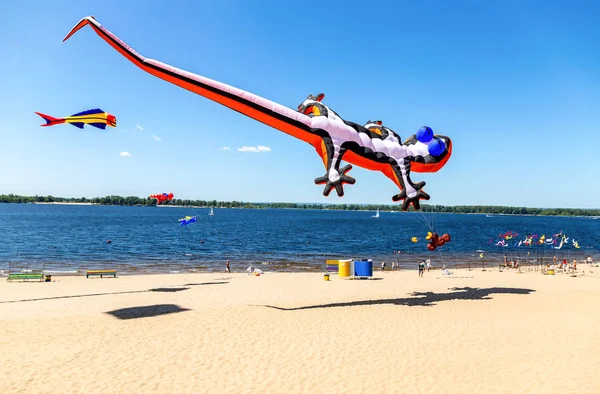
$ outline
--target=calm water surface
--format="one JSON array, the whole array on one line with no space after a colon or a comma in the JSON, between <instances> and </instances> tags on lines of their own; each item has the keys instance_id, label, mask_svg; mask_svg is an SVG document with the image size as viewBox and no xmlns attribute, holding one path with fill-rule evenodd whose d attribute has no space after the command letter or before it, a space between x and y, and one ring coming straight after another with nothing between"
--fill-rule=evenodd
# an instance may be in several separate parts
<instances>
[{"instance_id":1,"label":"calm water surface","mask_svg":"<svg viewBox=\"0 0 600 394\"><path fill-rule=\"evenodd\" d=\"M39 268L62 272L75 272L92 268L117 268L122 272L174 272L223 270L225 260L231 260L234 271L245 269L250 263L265 270L293 271L322 270L325 259L338 258L372 259L378 264L383 260L390 262L399 258L405 267L414 267L419 258L431 257L434 264L477 264L481 262L478 250L484 250L484 261L491 263L501 260L503 254L526 261L549 259L554 253L559 257L582 259L590 255L596 260L600 259L600 220L591 218L437 214L380 212L380 218L372 218L374 212L274 209L214 209L215 216L208 216L209 209L169 207L134 207L22 204L0 204L0 270L18 267ZM562 231L572 239L560 250L553 250L551 246L518 247L513 244L507 247L494 246L499 234L515 230L520 240L527 234L552 235ZM430 229L451 235L452 241L434 252L427 251L425 237ZM178 219L187 215L197 216L197 222L184 227L179 226ZM570 242L576 239L582 248L576 249ZM412 243L411 237L418 237L418 242Z\"/></svg>"}]
</instances>

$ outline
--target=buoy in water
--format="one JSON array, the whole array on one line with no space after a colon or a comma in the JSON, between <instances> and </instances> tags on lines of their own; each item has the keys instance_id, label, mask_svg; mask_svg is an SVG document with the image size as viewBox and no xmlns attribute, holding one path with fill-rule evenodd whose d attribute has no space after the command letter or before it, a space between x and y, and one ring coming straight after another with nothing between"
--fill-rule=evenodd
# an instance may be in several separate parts
<instances>
[{"instance_id":1,"label":"buoy in water","mask_svg":"<svg viewBox=\"0 0 600 394\"><path fill-rule=\"evenodd\" d=\"M106 243L109 244L113 242L111 240L107 240Z\"/></svg>"}]
</instances>

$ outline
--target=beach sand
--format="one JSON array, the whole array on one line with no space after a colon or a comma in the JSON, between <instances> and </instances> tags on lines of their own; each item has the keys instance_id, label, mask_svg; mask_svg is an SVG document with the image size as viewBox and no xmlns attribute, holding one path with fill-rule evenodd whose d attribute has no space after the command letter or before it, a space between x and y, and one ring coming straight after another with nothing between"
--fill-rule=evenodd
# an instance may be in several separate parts
<instances>
[{"instance_id":1,"label":"beach sand","mask_svg":"<svg viewBox=\"0 0 600 394\"><path fill-rule=\"evenodd\" d=\"M320 273L267 273L257 277L241 273L186 274L126 276L116 278L54 277L51 283L11 283L0 280L0 393L127 393L150 392L177 393L215 392L413 393L599 393L600 385L600 269L581 264L578 278L563 274L549 276L536 272L457 270L450 277L433 270L420 279L416 271L376 272L373 280L342 280L335 276L327 283Z\"/></svg>"}]
</instances>

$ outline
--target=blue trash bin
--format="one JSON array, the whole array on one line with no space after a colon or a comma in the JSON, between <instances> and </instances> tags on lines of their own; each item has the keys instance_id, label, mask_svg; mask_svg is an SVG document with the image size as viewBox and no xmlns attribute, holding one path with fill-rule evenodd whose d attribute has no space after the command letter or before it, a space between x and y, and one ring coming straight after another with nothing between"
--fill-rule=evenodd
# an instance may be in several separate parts
<instances>
[{"instance_id":1,"label":"blue trash bin","mask_svg":"<svg viewBox=\"0 0 600 394\"><path fill-rule=\"evenodd\" d=\"M354 275L357 277L372 277L373 275L373 264L372 260L367 260L365 261L355 261L354 264Z\"/></svg>"}]
</instances>

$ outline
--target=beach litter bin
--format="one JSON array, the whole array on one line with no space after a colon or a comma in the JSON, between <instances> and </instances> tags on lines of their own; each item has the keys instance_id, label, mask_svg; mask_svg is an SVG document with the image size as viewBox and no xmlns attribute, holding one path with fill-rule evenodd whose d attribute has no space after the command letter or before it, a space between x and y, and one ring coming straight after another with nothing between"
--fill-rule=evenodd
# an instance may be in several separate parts
<instances>
[{"instance_id":1,"label":"beach litter bin","mask_svg":"<svg viewBox=\"0 0 600 394\"><path fill-rule=\"evenodd\" d=\"M45 275L45 282L51 282L51 275Z\"/></svg>"},{"instance_id":2,"label":"beach litter bin","mask_svg":"<svg viewBox=\"0 0 600 394\"><path fill-rule=\"evenodd\" d=\"M355 261L354 264L354 275L357 277L372 277L373 275L373 264L372 260L367 260L365 261Z\"/></svg>"},{"instance_id":3,"label":"beach litter bin","mask_svg":"<svg viewBox=\"0 0 600 394\"><path fill-rule=\"evenodd\" d=\"M554 269L548 269L548 275L554 275Z\"/></svg>"},{"instance_id":4,"label":"beach litter bin","mask_svg":"<svg viewBox=\"0 0 600 394\"><path fill-rule=\"evenodd\" d=\"M330 280L330 276L327 272L325 275L324 273L324 279L325 281L329 281Z\"/></svg>"},{"instance_id":5,"label":"beach litter bin","mask_svg":"<svg viewBox=\"0 0 600 394\"><path fill-rule=\"evenodd\" d=\"M342 278L349 278L351 275L351 261L342 261L340 260L338 265L339 269L339 277Z\"/></svg>"}]
</instances>

